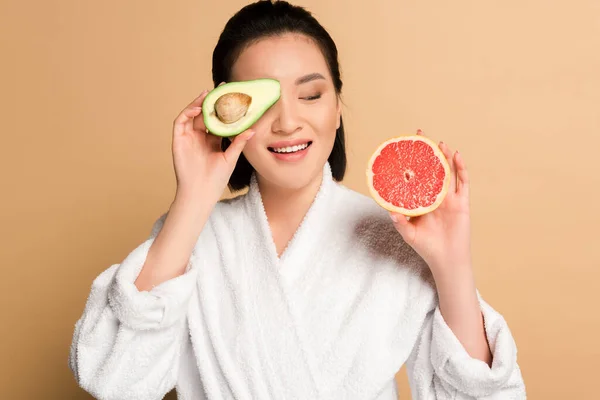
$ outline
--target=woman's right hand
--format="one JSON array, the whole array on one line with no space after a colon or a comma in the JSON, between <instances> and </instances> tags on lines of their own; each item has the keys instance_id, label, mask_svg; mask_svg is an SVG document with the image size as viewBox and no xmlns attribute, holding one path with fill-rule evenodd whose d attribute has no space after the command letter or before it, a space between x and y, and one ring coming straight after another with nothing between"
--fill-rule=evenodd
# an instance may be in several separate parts
<instances>
[{"instance_id":1,"label":"woman's right hand","mask_svg":"<svg viewBox=\"0 0 600 400\"><path fill-rule=\"evenodd\" d=\"M225 189L239 157L248 140L253 136L254 132L250 129L236 136L227 150L223 152L221 148L222 138L208 133L203 121L202 112L202 104L209 91L205 90L178 115L174 122L172 147L174 167L177 181L177 197L193 197L200 196L211 204L217 202Z\"/></svg>"}]
</instances>

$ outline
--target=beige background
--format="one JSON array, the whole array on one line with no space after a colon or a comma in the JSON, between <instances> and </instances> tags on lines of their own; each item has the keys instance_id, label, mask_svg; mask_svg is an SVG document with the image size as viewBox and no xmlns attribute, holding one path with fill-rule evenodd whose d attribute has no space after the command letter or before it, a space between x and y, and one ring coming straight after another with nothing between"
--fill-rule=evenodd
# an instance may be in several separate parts
<instances>
[{"instance_id":1,"label":"beige background","mask_svg":"<svg viewBox=\"0 0 600 400\"><path fill-rule=\"evenodd\" d=\"M591 399L598 372L600 314L598 306L600 200L598 154L600 143L600 3L596 0L561 1L435 2L363 0L307 0L300 3L308 6L332 33L341 51L350 168L345 184L366 194L363 170L372 149L385 138L422 128L431 138L445 140L463 153L471 173L476 272L481 293L507 318L519 345L519 358L531 399ZM74 322L80 315L93 278L102 270L119 261L147 235L152 223L169 205L174 188L170 149L171 121L184 105L210 84L210 56L217 37L228 17L246 1L33 1L3 0L0 7L1 167L1 292L2 297L0 399L89 399L76 385L66 365ZM404 371L399 372L402 398L410 399Z\"/></svg>"}]
</instances>

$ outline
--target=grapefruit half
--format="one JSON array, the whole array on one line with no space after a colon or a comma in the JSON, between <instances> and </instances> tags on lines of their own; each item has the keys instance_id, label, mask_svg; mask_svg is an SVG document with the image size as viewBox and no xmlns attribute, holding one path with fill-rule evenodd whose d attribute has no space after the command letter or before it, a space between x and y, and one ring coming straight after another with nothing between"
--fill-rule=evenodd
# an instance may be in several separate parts
<instances>
[{"instance_id":1,"label":"grapefruit half","mask_svg":"<svg viewBox=\"0 0 600 400\"><path fill-rule=\"evenodd\" d=\"M449 189L451 175L449 163L437 144L430 139L422 135L407 135L390 139L380 144L371 157L368 163L367 174L367 182L371 195L378 204L389 211L402 214L406 216L417 216L426 214L434 210L442 203Z\"/></svg>"}]
</instances>

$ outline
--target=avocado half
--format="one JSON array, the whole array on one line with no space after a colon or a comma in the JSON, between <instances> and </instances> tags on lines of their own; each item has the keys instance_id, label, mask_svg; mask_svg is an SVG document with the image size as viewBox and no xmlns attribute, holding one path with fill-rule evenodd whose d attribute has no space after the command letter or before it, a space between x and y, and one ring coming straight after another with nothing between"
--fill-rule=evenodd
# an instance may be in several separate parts
<instances>
[{"instance_id":1,"label":"avocado half","mask_svg":"<svg viewBox=\"0 0 600 400\"><path fill-rule=\"evenodd\" d=\"M274 104L279 100L281 92L279 81L265 78L253 80L226 83L217 87L207 94L202 106L203 117L205 125L209 132L215 135L223 137L235 136L245 131L251 126Z\"/></svg>"}]
</instances>

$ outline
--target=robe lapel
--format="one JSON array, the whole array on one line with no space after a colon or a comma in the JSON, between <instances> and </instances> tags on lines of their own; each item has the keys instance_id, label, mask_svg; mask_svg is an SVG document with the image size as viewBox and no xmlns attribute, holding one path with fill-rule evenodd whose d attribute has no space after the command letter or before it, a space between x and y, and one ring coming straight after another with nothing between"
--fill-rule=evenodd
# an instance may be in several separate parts
<instances>
[{"instance_id":1,"label":"robe lapel","mask_svg":"<svg viewBox=\"0 0 600 400\"><path fill-rule=\"evenodd\" d=\"M255 320L258 356L266 369L265 379L269 379L268 385L283 398L315 399L319 398L315 372L311 367L312 354L307 354L307 349L302 340L302 328L298 324L300 320L296 317L296 307L288 292L291 287L312 265L306 265L312 250L316 249L321 236L319 233L325 222L321 220L325 211L332 184L329 164L325 165L322 185L305 218L279 260L256 180L253 175L245 205L251 221L247 224L249 246L244 246L247 250L245 264L250 266L254 275L249 288Z\"/></svg>"},{"instance_id":2,"label":"robe lapel","mask_svg":"<svg viewBox=\"0 0 600 400\"><path fill-rule=\"evenodd\" d=\"M310 262L317 251L323 245L322 241L324 236L321 234L327 225L327 219L330 214L328 207L331 203L335 183L333 181L330 167L327 162L323 170L323 179L318 192L306 215L290 241L285 251L279 260L279 270L286 287L291 288L300 280L303 275L316 267L316 264Z\"/></svg>"}]
</instances>

